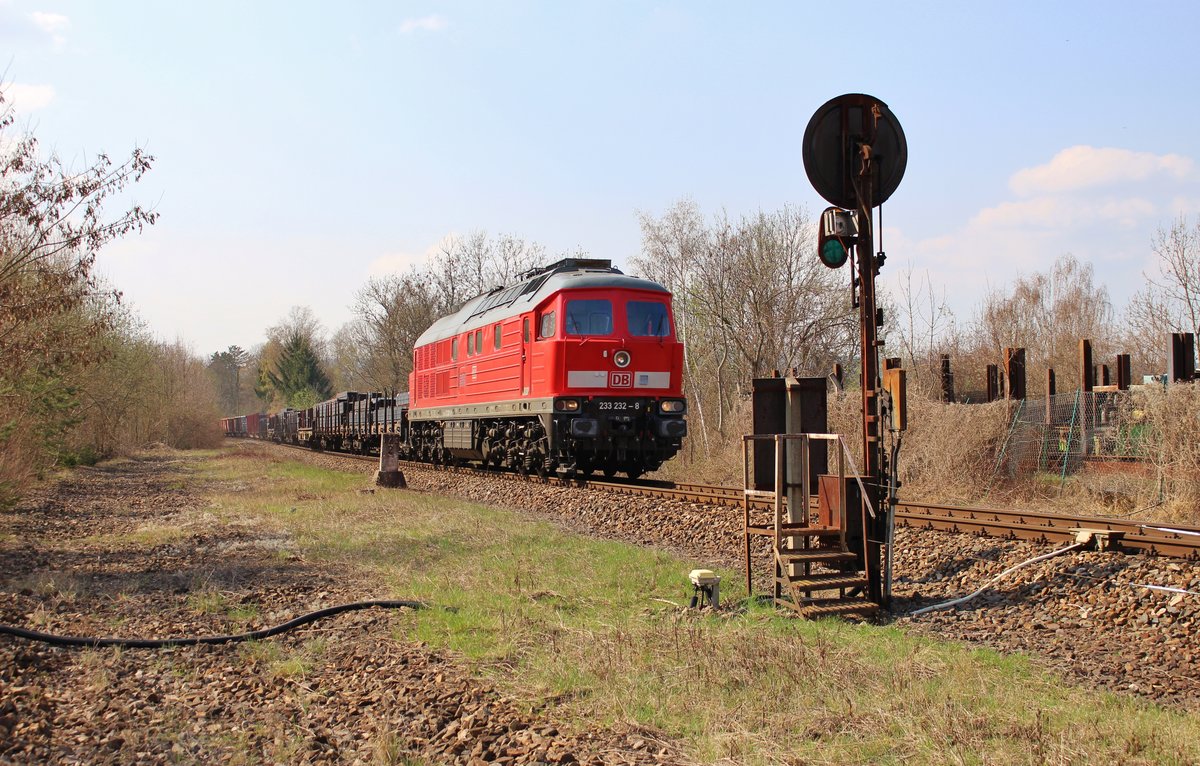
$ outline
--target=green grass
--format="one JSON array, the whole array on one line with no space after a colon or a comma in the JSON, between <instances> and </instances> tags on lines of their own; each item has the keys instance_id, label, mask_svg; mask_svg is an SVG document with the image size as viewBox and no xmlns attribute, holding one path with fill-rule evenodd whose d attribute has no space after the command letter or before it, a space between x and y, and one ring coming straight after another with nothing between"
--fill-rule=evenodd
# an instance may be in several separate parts
<instances>
[{"instance_id":1,"label":"green grass","mask_svg":"<svg viewBox=\"0 0 1200 766\"><path fill-rule=\"evenodd\" d=\"M299 649L288 651L279 644L271 641L251 641L240 646L240 656L247 664L268 675L279 678L300 679L308 675L326 652L327 641L323 638L308 640Z\"/></svg>"},{"instance_id":2,"label":"green grass","mask_svg":"<svg viewBox=\"0 0 1200 766\"><path fill-rule=\"evenodd\" d=\"M897 628L789 618L767 607L752 606L743 612L714 614L679 610L664 601L684 604L692 596L686 573L704 561L685 561L662 552L576 536L509 512L408 491L361 493L369 477L237 454L204 464L207 475L254 488L213 497L213 507L229 520L248 520L292 534L304 559L335 564L352 576L380 583L379 597L419 598L435 606L407 616L400 637L459 652L481 674L534 708L545 705L578 722L649 726L681 741L692 756L705 762L728 758L751 764L802 762L964 763L1200 762L1200 719L1138 701L1071 687L1025 658L909 636ZM744 597L741 572L719 570L726 602ZM273 672L304 673L303 663L286 665L277 657Z\"/></svg>"}]
</instances>

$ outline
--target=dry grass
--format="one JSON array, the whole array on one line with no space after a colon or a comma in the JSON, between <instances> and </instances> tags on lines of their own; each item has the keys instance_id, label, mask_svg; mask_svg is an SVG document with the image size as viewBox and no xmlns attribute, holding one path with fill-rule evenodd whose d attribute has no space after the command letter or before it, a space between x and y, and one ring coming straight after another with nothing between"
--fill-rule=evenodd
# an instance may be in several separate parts
<instances>
[{"instance_id":1,"label":"dry grass","mask_svg":"<svg viewBox=\"0 0 1200 766\"><path fill-rule=\"evenodd\" d=\"M1177 385L1166 389L1150 387L1134 391L1114 417L1118 444L1109 446L1123 454L1142 456L1140 460L1090 462L1074 474L1025 472L1016 476L997 475L997 457L1004 448L1013 414L1013 404L1003 401L986 404L948 404L913 391L909 396L909 428L904 434L899 460L902 500L965 504L1000 504L1089 515L1137 516L1141 518L1200 523L1200 385ZM751 432L751 408L746 401L727 425L727 435L709 434L710 455L697 446L703 436L692 433L690 450L664 466L655 476L663 479L740 486L743 480L741 434ZM829 431L842 434L855 460L862 466L861 404L857 391L830 395L828 402Z\"/></svg>"}]
</instances>

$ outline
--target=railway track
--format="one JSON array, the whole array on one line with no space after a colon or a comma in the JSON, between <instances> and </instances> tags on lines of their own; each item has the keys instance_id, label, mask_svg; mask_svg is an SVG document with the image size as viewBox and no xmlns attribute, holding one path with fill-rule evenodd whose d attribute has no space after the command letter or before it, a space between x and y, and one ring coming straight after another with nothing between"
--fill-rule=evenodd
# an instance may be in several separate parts
<instances>
[{"instance_id":1,"label":"railway track","mask_svg":"<svg viewBox=\"0 0 1200 766\"><path fill-rule=\"evenodd\" d=\"M1182 559L1200 560L1200 527L1149 522L1111 517L1086 516L1019 510L909 502L900 502L896 510L896 524L917 529L959 532L1009 539L1020 539L1054 544L1076 542L1080 529L1107 532L1112 546L1121 550ZM622 494L742 508L743 492L740 488L698 484L683 484L649 480L628 480L523 476L508 474L512 479L597 489ZM402 467L491 475L496 472L464 467L431 466L425 463L401 461ZM324 453L339 457L376 462L377 457L340 453ZM765 509L770 506L768 500L751 498L752 507ZM307 448L282 445L308 452Z\"/></svg>"}]
</instances>

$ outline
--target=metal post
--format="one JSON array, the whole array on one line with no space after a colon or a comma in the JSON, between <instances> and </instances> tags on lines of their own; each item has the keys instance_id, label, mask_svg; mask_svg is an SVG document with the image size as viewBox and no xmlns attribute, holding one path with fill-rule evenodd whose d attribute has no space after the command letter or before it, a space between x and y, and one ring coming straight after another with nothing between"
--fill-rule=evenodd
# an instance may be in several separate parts
<instances>
[{"instance_id":1,"label":"metal post","mask_svg":"<svg viewBox=\"0 0 1200 766\"><path fill-rule=\"evenodd\" d=\"M874 194L873 166L869 159L869 146L864 148L868 155L863 161L858 180L859 228L860 236L856 247L859 271L858 276L861 340L864 482L866 491L863 498L864 520L864 537L867 541L865 568L868 584L868 599L882 604L884 599L880 574L882 528L886 515L880 512L875 525L867 525L866 507L882 509L880 488L882 483L883 445L880 433L878 338L875 280L877 265L874 244L872 215Z\"/></svg>"},{"instance_id":2,"label":"metal post","mask_svg":"<svg viewBox=\"0 0 1200 766\"><path fill-rule=\"evenodd\" d=\"M751 489L750 470L750 439L744 436L743 441L743 499L744 521L745 565L746 586L747 598L753 599L751 564L751 546L749 530L750 522L750 504L749 495L745 490Z\"/></svg>"},{"instance_id":3,"label":"metal post","mask_svg":"<svg viewBox=\"0 0 1200 766\"><path fill-rule=\"evenodd\" d=\"M1026 391L1025 348L1006 348L1004 356L1005 374L1008 384L1006 398L1011 399L1026 399Z\"/></svg>"},{"instance_id":4,"label":"metal post","mask_svg":"<svg viewBox=\"0 0 1200 766\"><path fill-rule=\"evenodd\" d=\"M1118 390L1128 390L1131 383L1131 362L1129 354L1118 354L1116 357L1116 383Z\"/></svg>"},{"instance_id":5,"label":"metal post","mask_svg":"<svg viewBox=\"0 0 1200 766\"><path fill-rule=\"evenodd\" d=\"M953 375L951 369L950 354L941 354L941 382L942 398L945 403L952 403L954 400L954 388Z\"/></svg>"},{"instance_id":6,"label":"metal post","mask_svg":"<svg viewBox=\"0 0 1200 766\"><path fill-rule=\"evenodd\" d=\"M773 509L774 523L773 554L775 558L776 575L774 589L774 598L779 599L782 595L780 580L784 573L780 567L778 553L781 549L781 544L785 473L786 469L785 454L785 441L782 435L777 434L774 439L775 455L774 505Z\"/></svg>"},{"instance_id":7,"label":"metal post","mask_svg":"<svg viewBox=\"0 0 1200 766\"><path fill-rule=\"evenodd\" d=\"M1072 411L1072 415L1068 429L1067 439L1063 455L1063 466L1060 478L1060 493L1065 483L1065 477L1069 462L1070 451L1074 428L1079 410L1080 397L1084 392L1077 390Z\"/></svg>"}]
</instances>

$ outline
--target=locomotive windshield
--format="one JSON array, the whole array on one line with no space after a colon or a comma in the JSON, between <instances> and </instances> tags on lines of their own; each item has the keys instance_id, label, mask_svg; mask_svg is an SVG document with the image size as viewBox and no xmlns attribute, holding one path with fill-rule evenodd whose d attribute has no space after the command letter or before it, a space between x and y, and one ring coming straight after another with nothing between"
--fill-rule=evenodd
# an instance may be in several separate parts
<instances>
[{"instance_id":1,"label":"locomotive windshield","mask_svg":"<svg viewBox=\"0 0 1200 766\"><path fill-rule=\"evenodd\" d=\"M611 301L606 299L578 299L567 301L565 330L568 335L600 336L612 334L613 326L613 311Z\"/></svg>"},{"instance_id":2,"label":"locomotive windshield","mask_svg":"<svg viewBox=\"0 0 1200 766\"><path fill-rule=\"evenodd\" d=\"M669 336L671 330L666 305L658 302L640 301L628 301L627 306L627 318L630 335L634 337L664 337Z\"/></svg>"}]
</instances>

